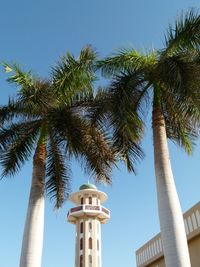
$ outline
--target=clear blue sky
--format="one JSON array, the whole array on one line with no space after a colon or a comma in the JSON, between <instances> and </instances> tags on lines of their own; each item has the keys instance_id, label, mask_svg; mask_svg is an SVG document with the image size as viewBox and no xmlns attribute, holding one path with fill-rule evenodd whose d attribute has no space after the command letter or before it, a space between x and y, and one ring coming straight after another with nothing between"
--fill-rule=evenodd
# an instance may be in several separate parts
<instances>
[{"instance_id":1,"label":"clear blue sky","mask_svg":"<svg viewBox=\"0 0 200 267\"><path fill-rule=\"evenodd\" d=\"M191 7L199 7L199 0L170 0L166 1L162 0L100 0L42 0L19 0L17 1L2 1L0 12L0 23L1 27L0 36L0 60L11 62L16 61L26 69L31 69L43 77L48 77L52 65L67 51L77 54L84 45L91 44L96 48L101 56L107 55L120 47L133 46L137 48L162 48L162 44L166 27L173 22L178 13ZM137 168L138 175L128 174L123 166L119 164L119 170L114 170L112 187L99 187L108 194L109 200L105 204L111 211L112 217L109 223L102 226L103 250L103 267L135 267L135 250L152 237L159 231L153 162L152 137L150 126L147 126L147 131L143 146L147 157ZM31 160L16 177L0 181L0 267L16 267L19 263L20 250L29 192L32 164ZM44 250L42 263L42 267L74 267L75 235L75 227L66 222L66 214L72 204L67 202L59 212L55 212L51 203L47 200L46 204ZM183 212L200 200L199 190L200 186L200 148L199 144L190 158L170 143L171 158L175 178ZM0 75L0 104L6 103L8 96L15 93L15 88L5 83L5 75L1 70ZM87 178L75 163L74 169L72 189L76 191L82 183L86 182Z\"/></svg>"}]
</instances>

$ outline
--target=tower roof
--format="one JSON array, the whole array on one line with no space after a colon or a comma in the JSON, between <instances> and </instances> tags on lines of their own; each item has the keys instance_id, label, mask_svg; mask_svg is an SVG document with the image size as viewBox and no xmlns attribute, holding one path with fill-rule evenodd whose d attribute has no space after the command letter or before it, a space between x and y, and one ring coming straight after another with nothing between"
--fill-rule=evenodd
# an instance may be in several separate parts
<instances>
[{"instance_id":1,"label":"tower roof","mask_svg":"<svg viewBox=\"0 0 200 267\"><path fill-rule=\"evenodd\" d=\"M107 198L107 195L103 192L98 190L96 186L93 184L84 184L79 187L79 191L77 192L71 193L69 197L70 200L75 203L79 203L80 201L81 196L89 194L93 194L97 196L98 196L99 200L100 198L101 203L105 202Z\"/></svg>"},{"instance_id":2,"label":"tower roof","mask_svg":"<svg viewBox=\"0 0 200 267\"><path fill-rule=\"evenodd\" d=\"M97 187L93 184L84 184L80 186L79 190L83 190L88 189L97 190Z\"/></svg>"}]
</instances>

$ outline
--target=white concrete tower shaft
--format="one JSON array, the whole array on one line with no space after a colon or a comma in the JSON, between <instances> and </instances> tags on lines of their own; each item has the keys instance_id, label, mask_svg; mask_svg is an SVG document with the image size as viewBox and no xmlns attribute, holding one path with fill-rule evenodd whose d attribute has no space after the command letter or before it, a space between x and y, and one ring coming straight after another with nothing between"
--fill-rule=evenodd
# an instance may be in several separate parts
<instances>
[{"instance_id":1,"label":"white concrete tower shaft","mask_svg":"<svg viewBox=\"0 0 200 267\"><path fill-rule=\"evenodd\" d=\"M76 252L75 267L102 267L101 258L101 224L105 224L110 217L110 211L101 205L107 199L107 195L103 192L97 190L96 186L90 184L86 184L81 186L79 191L71 194L69 199L76 204L76 207L70 209L68 213L67 218L70 223L76 224Z\"/></svg>"}]
</instances>

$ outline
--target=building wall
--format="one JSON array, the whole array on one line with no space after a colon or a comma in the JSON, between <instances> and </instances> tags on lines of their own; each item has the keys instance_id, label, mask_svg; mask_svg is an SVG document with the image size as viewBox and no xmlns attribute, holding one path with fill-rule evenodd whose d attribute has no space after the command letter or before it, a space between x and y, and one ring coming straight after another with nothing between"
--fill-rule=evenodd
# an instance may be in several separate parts
<instances>
[{"instance_id":1,"label":"building wall","mask_svg":"<svg viewBox=\"0 0 200 267\"><path fill-rule=\"evenodd\" d=\"M190 240L188 245L189 247L190 257L191 263L191 267L200 267L200 235L197 236L191 240ZM164 259L163 255L160 259L156 260L150 264L148 265L145 266L147 267L165 267Z\"/></svg>"},{"instance_id":2,"label":"building wall","mask_svg":"<svg viewBox=\"0 0 200 267\"><path fill-rule=\"evenodd\" d=\"M192 239L189 243L189 249L191 262L191 266L194 267L200 267L200 235L198 235L198 236Z\"/></svg>"},{"instance_id":3,"label":"building wall","mask_svg":"<svg viewBox=\"0 0 200 267\"><path fill-rule=\"evenodd\" d=\"M157 260L151 264L146 267L165 267L164 258L163 257Z\"/></svg>"},{"instance_id":4,"label":"building wall","mask_svg":"<svg viewBox=\"0 0 200 267\"><path fill-rule=\"evenodd\" d=\"M200 202L196 204L186 212L184 214L184 219L185 227L188 243L189 250L190 254L191 264L192 267L200 267ZM136 256L137 266L140 267L165 267L164 260L162 244L161 236L160 233L154 237L146 243L140 248L136 251Z\"/></svg>"}]
</instances>

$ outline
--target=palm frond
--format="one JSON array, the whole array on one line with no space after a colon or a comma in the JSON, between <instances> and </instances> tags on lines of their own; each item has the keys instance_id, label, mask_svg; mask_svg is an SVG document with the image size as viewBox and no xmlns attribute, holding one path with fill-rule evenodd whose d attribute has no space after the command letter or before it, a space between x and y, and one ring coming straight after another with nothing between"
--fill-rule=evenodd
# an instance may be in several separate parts
<instances>
[{"instance_id":1,"label":"palm frond","mask_svg":"<svg viewBox=\"0 0 200 267\"><path fill-rule=\"evenodd\" d=\"M52 74L53 86L60 97L63 101L69 105L71 105L71 102L77 99L81 95L82 97L86 97L92 93L92 84L95 79L94 70L93 65L94 67L94 61L96 57L95 52L91 48L87 47L84 49L82 49L79 57L77 60L69 53L65 56L61 58L61 59L53 69L52 67Z\"/></svg>"},{"instance_id":2,"label":"palm frond","mask_svg":"<svg viewBox=\"0 0 200 267\"><path fill-rule=\"evenodd\" d=\"M187 153L191 154L193 148L198 136L198 132L200 120L200 114L199 109L196 105L184 98L181 99L179 95L177 98L177 96L168 92L162 95L162 106L163 114L165 118L167 138L171 140L175 143L184 148Z\"/></svg>"},{"instance_id":3,"label":"palm frond","mask_svg":"<svg viewBox=\"0 0 200 267\"><path fill-rule=\"evenodd\" d=\"M14 143L16 139L26 133L27 134L35 128L40 127L41 123L42 125L42 120L38 119L39 120L26 121L22 120L15 123L12 122L8 124L0 129L0 140L1 148L5 149L13 143Z\"/></svg>"},{"instance_id":4,"label":"palm frond","mask_svg":"<svg viewBox=\"0 0 200 267\"><path fill-rule=\"evenodd\" d=\"M25 91L33 86L34 80L33 75L31 71L27 72L23 71L17 64L10 65L7 63L5 63L7 68L9 68L13 74L9 77L7 79L8 82L17 85L15 86L20 86L22 91L25 90Z\"/></svg>"},{"instance_id":5,"label":"palm frond","mask_svg":"<svg viewBox=\"0 0 200 267\"><path fill-rule=\"evenodd\" d=\"M190 119L186 117L186 115L182 113L180 116L180 113L176 112L176 116L166 116L165 120L166 122L166 127L167 137L175 143L179 145L180 147L184 148L187 153L190 154L193 150L196 140L197 142L198 134L198 128L194 126Z\"/></svg>"},{"instance_id":6,"label":"palm frond","mask_svg":"<svg viewBox=\"0 0 200 267\"><path fill-rule=\"evenodd\" d=\"M17 86L19 87L19 91L17 93L17 97L15 101L16 104L19 108L23 106L25 111L26 108L26 112L33 113L42 114L40 113L45 113L46 109L50 108L58 103L58 101L56 98L55 94L52 89L51 86L50 82L45 80L40 79L34 76L31 71L27 72L20 70L22 69L15 64L12 66L12 72L14 72L14 74L10 76L7 80L11 83L13 83ZM14 101L12 101L12 106L14 102ZM11 102L10 105L11 107Z\"/></svg>"},{"instance_id":7,"label":"palm frond","mask_svg":"<svg viewBox=\"0 0 200 267\"><path fill-rule=\"evenodd\" d=\"M135 166L136 162L143 158L143 153L140 144L142 138L143 132L143 121L141 120L141 116L143 112L141 103L148 98L147 92L142 91L144 89L139 82L138 89L136 80L132 80L133 76L129 77L125 75L126 76L121 76L114 80L111 86L112 98L112 110L110 118L110 125L113 129L113 146L115 150L119 153L120 158L124 161L127 166L128 170L135 172Z\"/></svg>"},{"instance_id":8,"label":"palm frond","mask_svg":"<svg viewBox=\"0 0 200 267\"><path fill-rule=\"evenodd\" d=\"M40 120L34 121L23 123L25 122L19 123L21 122L11 124L6 128L1 129L0 132L1 153L0 158L0 162L2 166L3 171L2 172L2 176L14 175L19 170L26 160L28 160L31 155L36 139L37 139L41 124Z\"/></svg>"},{"instance_id":9,"label":"palm frond","mask_svg":"<svg viewBox=\"0 0 200 267\"><path fill-rule=\"evenodd\" d=\"M109 77L114 74L119 74L120 72L133 71L140 71L153 65L156 63L156 55L154 51L152 53L144 54L138 52L137 50L133 49L121 49L119 52L110 57L108 57L103 60L98 61L97 63L97 67L101 69L102 73L105 77Z\"/></svg>"},{"instance_id":10,"label":"palm frond","mask_svg":"<svg viewBox=\"0 0 200 267\"><path fill-rule=\"evenodd\" d=\"M78 58L78 62L82 65L87 69L89 70L93 70L93 68L95 64L95 62L97 58L97 52L93 49L91 45L89 45L87 46L82 49L81 48L80 54Z\"/></svg>"},{"instance_id":11,"label":"palm frond","mask_svg":"<svg viewBox=\"0 0 200 267\"><path fill-rule=\"evenodd\" d=\"M49 135L49 139L47 151L48 151L47 158L47 164L46 175L47 179L46 186L47 193L50 197L52 199L55 201L55 206L56 208L60 208L63 203L68 197L70 190L71 171L69 166L69 162L66 161L66 154L64 151L64 147L62 147L62 142L60 142L58 136L54 133L51 132Z\"/></svg>"},{"instance_id":12,"label":"palm frond","mask_svg":"<svg viewBox=\"0 0 200 267\"><path fill-rule=\"evenodd\" d=\"M176 54L174 55L161 58L157 66L157 80L158 80L162 83L167 84L167 85L170 89L174 88L174 94L180 93L184 94L187 93L183 90L184 86L186 89L186 83L190 82L195 78L196 80L199 74L200 74L200 70L199 66L200 66L196 61L196 58L192 52L181 52L183 53Z\"/></svg>"},{"instance_id":13,"label":"palm frond","mask_svg":"<svg viewBox=\"0 0 200 267\"><path fill-rule=\"evenodd\" d=\"M99 92L93 102L93 105L90 111L89 117L94 125L100 125L100 127L108 128L112 135L113 148L118 155L126 164L129 171L135 172L135 166L136 162L143 157L143 153L140 144L143 133L143 122L141 118L145 116L144 111L148 104L148 89L151 84L146 83L143 76L138 72L129 72L127 73L122 73L119 75L114 77L110 86L106 89Z\"/></svg>"},{"instance_id":14,"label":"palm frond","mask_svg":"<svg viewBox=\"0 0 200 267\"><path fill-rule=\"evenodd\" d=\"M111 175L112 165L113 165L115 161L115 157L114 152L111 148L111 142L110 142L108 137L95 127L91 125L86 125L86 129L82 128L82 134L81 147L80 154L84 164L86 172L92 175L97 182L104 183L111 183Z\"/></svg>"},{"instance_id":15,"label":"palm frond","mask_svg":"<svg viewBox=\"0 0 200 267\"><path fill-rule=\"evenodd\" d=\"M70 108L66 105L60 105L57 109L52 109L50 113L48 115L48 119L50 123L49 127L56 130L58 134L63 141L66 140L66 150L69 156L73 156L78 157L79 151L81 146L82 132L81 128L82 126L82 120L80 115L79 114L79 110Z\"/></svg>"},{"instance_id":16,"label":"palm frond","mask_svg":"<svg viewBox=\"0 0 200 267\"><path fill-rule=\"evenodd\" d=\"M177 117L177 110L180 115L183 114L192 121L196 123L200 122L200 98L199 94L200 90L200 65L196 58L197 55L194 56L194 53L182 52L178 55L174 55L161 60L158 65L158 70L160 82L162 88L161 92L163 105L167 105L165 109L169 109L170 113L174 112Z\"/></svg>"},{"instance_id":17,"label":"palm frond","mask_svg":"<svg viewBox=\"0 0 200 267\"><path fill-rule=\"evenodd\" d=\"M168 54L176 52L178 50L186 49L189 48L189 49L199 47L200 41L200 17L199 13L197 9L191 8L188 12L184 13L181 14L177 19L175 23L175 27L170 25L167 31L167 33L165 37L166 48L163 52L165 53L163 54Z\"/></svg>"},{"instance_id":18,"label":"palm frond","mask_svg":"<svg viewBox=\"0 0 200 267\"><path fill-rule=\"evenodd\" d=\"M22 103L17 102L13 99L9 98L8 103L5 105L0 107L0 122L2 126L6 120L6 122L12 121L15 118L19 116L24 116L25 114L23 105L20 104Z\"/></svg>"},{"instance_id":19,"label":"palm frond","mask_svg":"<svg viewBox=\"0 0 200 267\"><path fill-rule=\"evenodd\" d=\"M107 92L107 88L99 87L96 94L94 98L92 98L88 106L87 113L87 115L89 119L92 124L93 125L101 127L109 127L108 120L106 119L108 119L110 115L110 111L112 103L111 98L108 91Z\"/></svg>"},{"instance_id":20,"label":"palm frond","mask_svg":"<svg viewBox=\"0 0 200 267\"><path fill-rule=\"evenodd\" d=\"M109 167L114 161L114 156L108 142L107 138L96 128L90 124L88 120L81 116L75 111L66 107L60 108L51 113L51 127L55 128L59 137L65 144L65 148L66 152L70 158L74 157L75 158L82 162L82 164L88 172L95 176L97 180L102 181L109 181L109 175L111 168Z\"/></svg>"}]
</instances>

